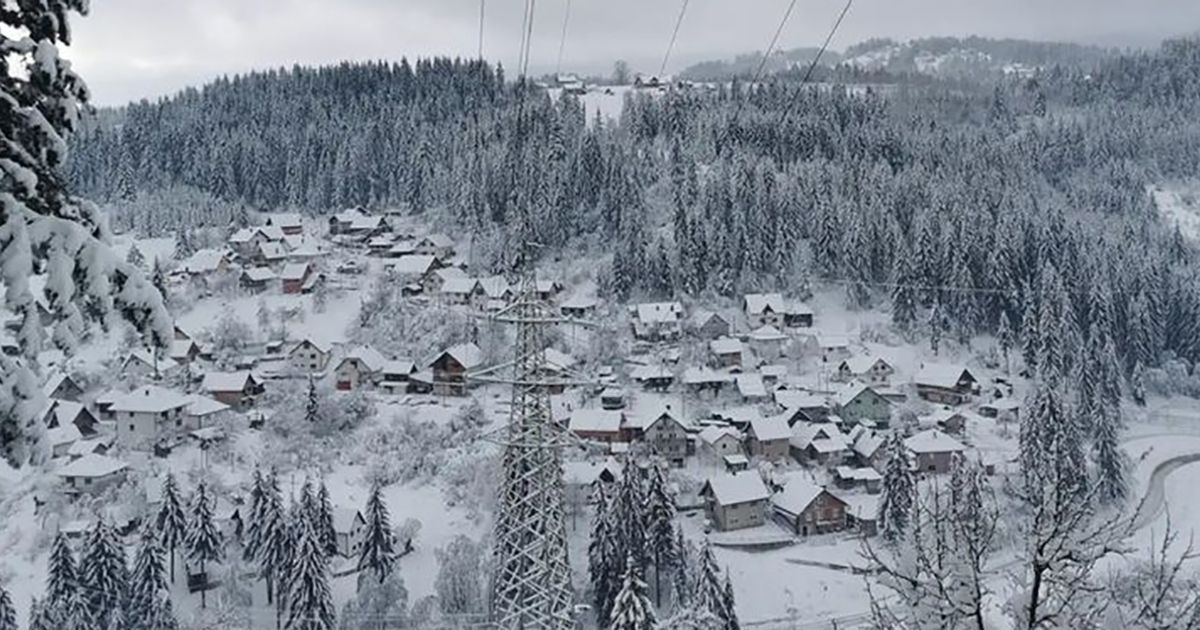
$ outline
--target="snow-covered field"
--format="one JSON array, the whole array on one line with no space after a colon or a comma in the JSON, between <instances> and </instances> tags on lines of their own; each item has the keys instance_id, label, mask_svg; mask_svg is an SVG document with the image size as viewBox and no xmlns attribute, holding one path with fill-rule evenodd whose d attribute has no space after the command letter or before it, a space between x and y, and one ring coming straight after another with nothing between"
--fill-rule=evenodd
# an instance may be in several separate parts
<instances>
[{"instance_id":1,"label":"snow-covered field","mask_svg":"<svg viewBox=\"0 0 1200 630\"><path fill-rule=\"evenodd\" d=\"M1168 224L1177 225L1184 236L1192 240L1200 239L1200 185L1193 183L1165 183L1157 186L1151 187L1150 191L1159 210Z\"/></svg>"}]
</instances>

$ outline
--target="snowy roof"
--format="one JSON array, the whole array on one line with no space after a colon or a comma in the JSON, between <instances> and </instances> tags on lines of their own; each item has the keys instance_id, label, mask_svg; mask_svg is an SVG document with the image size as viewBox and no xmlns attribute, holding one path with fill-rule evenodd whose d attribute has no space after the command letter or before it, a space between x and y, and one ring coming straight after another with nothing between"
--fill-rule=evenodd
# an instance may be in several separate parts
<instances>
[{"instance_id":1,"label":"snowy roof","mask_svg":"<svg viewBox=\"0 0 1200 630\"><path fill-rule=\"evenodd\" d=\"M483 354L481 349L474 343L466 343L464 344L459 344L449 348L435 358L435 360L444 354L448 355L465 368L470 369L483 363Z\"/></svg>"},{"instance_id":2,"label":"snowy roof","mask_svg":"<svg viewBox=\"0 0 1200 630\"><path fill-rule=\"evenodd\" d=\"M68 450L68 454L72 457L81 457L88 454L93 453L101 446L110 446L114 438L112 435L102 435L85 440L81 439L73 443Z\"/></svg>"},{"instance_id":3,"label":"snowy roof","mask_svg":"<svg viewBox=\"0 0 1200 630\"><path fill-rule=\"evenodd\" d=\"M413 361L405 359L399 359L385 362L380 371L385 374L411 374L415 369L415 365Z\"/></svg>"},{"instance_id":4,"label":"snowy roof","mask_svg":"<svg viewBox=\"0 0 1200 630\"><path fill-rule=\"evenodd\" d=\"M769 499L770 495L760 475L755 471L746 471L736 474L722 475L711 478L706 482L706 486L710 491L717 504L727 506Z\"/></svg>"},{"instance_id":5,"label":"snowy roof","mask_svg":"<svg viewBox=\"0 0 1200 630\"><path fill-rule=\"evenodd\" d=\"M299 262L286 264L280 274L280 278L284 280L301 280L306 276L311 266L307 263Z\"/></svg>"},{"instance_id":6,"label":"snowy roof","mask_svg":"<svg viewBox=\"0 0 1200 630\"><path fill-rule=\"evenodd\" d=\"M904 443L907 448L914 453L936 453L959 452L965 450L965 446L954 438L936 429L929 429L918 433L906 439Z\"/></svg>"},{"instance_id":7,"label":"snowy roof","mask_svg":"<svg viewBox=\"0 0 1200 630\"><path fill-rule=\"evenodd\" d=\"M868 390L877 394L870 386L857 381L843 385L838 391L835 396L835 400L838 406L846 406Z\"/></svg>"},{"instance_id":8,"label":"snowy roof","mask_svg":"<svg viewBox=\"0 0 1200 630\"><path fill-rule=\"evenodd\" d=\"M374 230L383 225L383 217L379 216L358 216L349 221L349 229L356 231L369 231Z\"/></svg>"},{"instance_id":9,"label":"snowy roof","mask_svg":"<svg viewBox=\"0 0 1200 630\"><path fill-rule=\"evenodd\" d=\"M62 477L71 477L94 478L110 475L127 468L128 464L123 461L110 457L93 453L85 455L59 469L57 474Z\"/></svg>"},{"instance_id":10,"label":"snowy roof","mask_svg":"<svg viewBox=\"0 0 1200 630\"><path fill-rule=\"evenodd\" d=\"M391 245L389 249L389 254L411 255L415 250L416 245L414 241L410 240L400 240Z\"/></svg>"},{"instance_id":11,"label":"snowy roof","mask_svg":"<svg viewBox=\"0 0 1200 630\"><path fill-rule=\"evenodd\" d=\"M760 374L741 374L736 376L736 382L739 393L744 397L751 398L766 398L768 395L765 385Z\"/></svg>"},{"instance_id":12,"label":"snowy roof","mask_svg":"<svg viewBox=\"0 0 1200 630\"><path fill-rule=\"evenodd\" d=\"M614 411L599 409L580 409L571 414L568 426L571 431L600 432L617 433L620 429L623 415L618 411Z\"/></svg>"},{"instance_id":13,"label":"snowy roof","mask_svg":"<svg viewBox=\"0 0 1200 630\"><path fill-rule=\"evenodd\" d=\"M613 387L607 387L600 393L600 399L623 398L625 394L621 388Z\"/></svg>"},{"instance_id":14,"label":"snowy roof","mask_svg":"<svg viewBox=\"0 0 1200 630\"><path fill-rule=\"evenodd\" d=\"M205 396L195 395L191 395L191 401L186 410L187 415L198 417L205 416L221 412L229 409L229 406L221 402Z\"/></svg>"},{"instance_id":15,"label":"snowy roof","mask_svg":"<svg viewBox=\"0 0 1200 630\"><path fill-rule=\"evenodd\" d=\"M246 243L253 239L254 236L257 232L257 230L249 228L240 228L230 235L229 242L234 243Z\"/></svg>"},{"instance_id":16,"label":"snowy roof","mask_svg":"<svg viewBox=\"0 0 1200 630\"><path fill-rule=\"evenodd\" d=\"M859 434L853 443L853 450L860 456L866 459L874 457L879 448L883 446L883 439L879 436L869 431L865 431Z\"/></svg>"},{"instance_id":17,"label":"snowy roof","mask_svg":"<svg viewBox=\"0 0 1200 630\"><path fill-rule=\"evenodd\" d=\"M631 377L638 382L650 380L674 379L674 375L665 365L658 364L639 366L630 372Z\"/></svg>"},{"instance_id":18,"label":"snowy roof","mask_svg":"<svg viewBox=\"0 0 1200 630\"><path fill-rule=\"evenodd\" d=\"M294 352L302 347L306 345L310 345L322 353L327 354L332 351L332 343L325 339L315 336L311 336L302 340L295 345L290 352Z\"/></svg>"},{"instance_id":19,"label":"snowy roof","mask_svg":"<svg viewBox=\"0 0 1200 630\"><path fill-rule=\"evenodd\" d=\"M986 402L980 405L980 408L988 408L1000 411L1004 411L1019 410L1022 405L1021 401L1011 398L1001 398Z\"/></svg>"},{"instance_id":20,"label":"snowy roof","mask_svg":"<svg viewBox=\"0 0 1200 630\"><path fill-rule=\"evenodd\" d=\"M174 409L185 407L191 403L190 399L185 395L153 385L146 385L136 389L129 393L116 399L111 406L111 410L117 412L150 413L162 413Z\"/></svg>"},{"instance_id":21,"label":"snowy roof","mask_svg":"<svg viewBox=\"0 0 1200 630\"><path fill-rule=\"evenodd\" d=\"M781 293L769 293L763 294L756 293L744 295L744 305L746 313L750 315L759 315L769 310L778 313L782 313L785 308L785 301Z\"/></svg>"},{"instance_id":22,"label":"snowy roof","mask_svg":"<svg viewBox=\"0 0 1200 630\"><path fill-rule=\"evenodd\" d=\"M362 363L368 370L373 372L383 370L385 366L389 363L382 353L368 345L356 347L347 352L343 360L356 359ZM411 361L407 364L411 368Z\"/></svg>"},{"instance_id":23,"label":"snowy roof","mask_svg":"<svg viewBox=\"0 0 1200 630\"><path fill-rule=\"evenodd\" d=\"M281 242L264 242L259 245L259 251L263 258L269 260L277 260L285 258L287 254L287 250Z\"/></svg>"},{"instance_id":24,"label":"snowy roof","mask_svg":"<svg viewBox=\"0 0 1200 630\"><path fill-rule=\"evenodd\" d=\"M86 411L85 406L81 403L58 399L51 399L46 414L54 414L54 419L56 424L61 427L69 424L73 425L76 418L82 413Z\"/></svg>"},{"instance_id":25,"label":"snowy roof","mask_svg":"<svg viewBox=\"0 0 1200 630\"><path fill-rule=\"evenodd\" d=\"M882 479L880 473L873 468L867 467L862 467L856 468L844 465L835 467L835 473L838 477L849 480L868 482L871 481L878 481Z\"/></svg>"},{"instance_id":26,"label":"snowy roof","mask_svg":"<svg viewBox=\"0 0 1200 630\"><path fill-rule=\"evenodd\" d=\"M263 225L252 228L256 231L261 234L271 242L283 241L284 235L281 228L277 226L267 226Z\"/></svg>"},{"instance_id":27,"label":"snowy roof","mask_svg":"<svg viewBox=\"0 0 1200 630\"><path fill-rule=\"evenodd\" d=\"M595 307L598 303L597 299L593 297L583 296L574 296L560 303L560 307L566 309L586 309Z\"/></svg>"},{"instance_id":28,"label":"snowy roof","mask_svg":"<svg viewBox=\"0 0 1200 630\"><path fill-rule=\"evenodd\" d=\"M707 324L711 319L716 318L725 323L726 319L716 312L705 310L698 310L693 313L691 320L692 324L697 328L701 328Z\"/></svg>"},{"instance_id":29,"label":"snowy roof","mask_svg":"<svg viewBox=\"0 0 1200 630\"><path fill-rule=\"evenodd\" d=\"M511 291L511 286L505 277L500 275L497 275L479 279L479 283L481 288L487 297L492 298L501 298Z\"/></svg>"},{"instance_id":30,"label":"snowy roof","mask_svg":"<svg viewBox=\"0 0 1200 630\"><path fill-rule=\"evenodd\" d=\"M772 325L767 324L751 332L749 336L752 340L759 341L780 341L784 340L788 337Z\"/></svg>"},{"instance_id":31,"label":"snowy roof","mask_svg":"<svg viewBox=\"0 0 1200 630\"><path fill-rule=\"evenodd\" d=\"M848 494L844 495L835 495L846 503L846 510L848 514L853 516L856 520L863 521L873 521L877 520L879 512L879 504L881 495L877 494Z\"/></svg>"},{"instance_id":32,"label":"snowy roof","mask_svg":"<svg viewBox=\"0 0 1200 630\"><path fill-rule=\"evenodd\" d=\"M436 261L436 257L429 255L405 255L396 259L392 266L394 273L401 275L415 275L419 276L427 274L433 267Z\"/></svg>"},{"instance_id":33,"label":"snowy roof","mask_svg":"<svg viewBox=\"0 0 1200 630\"><path fill-rule=\"evenodd\" d=\"M391 234L381 234L370 238L367 242L367 246L372 248L391 247L395 241L395 236Z\"/></svg>"},{"instance_id":34,"label":"snowy roof","mask_svg":"<svg viewBox=\"0 0 1200 630\"><path fill-rule=\"evenodd\" d=\"M739 339L728 337L721 337L710 342L709 346L712 353L718 355L725 355L742 353L743 348L742 343Z\"/></svg>"},{"instance_id":35,"label":"snowy roof","mask_svg":"<svg viewBox=\"0 0 1200 630\"><path fill-rule=\"evenodd\" d=\"M274 271L266 267L255 267L251 268L243 269L243 276L247 279L253 282L265 282L277 279L278 277Z\"/></svg>"},{"instance_id":36,"label":"snowy roof","mask_svg":"<svg viewBox=\"0 0 1200 630\"><path fill-rule=\"evenodd\" d=\"M781 390L774 391L774 395L776 403L785 408L790 410L803 409L811 409L824 408L828 407L827 400L822 396L811 392L799 390Z\"/></svg>"},{"instance_id":37,"label":"snowy roof","mask_svg":"<svg viewBox=\"0 0 1200 630\"><path fill-rule=\"evenodd\" d=\"M239 392L244 390L251 381L252 383L253 377L249 371L239 371L235 372L209 372L205 373L202 383L202 390L208 392Z\"/></svg>"},{"instance_id":38,"label":"snowy roof","mask_svg":"<svg viewBox=\"0 0 1200 630\"><path fill-rule=\"evenodd\" d=\"M948 389L954 389L965 374L974 380L973 376L965 366L954 364L924 364L914 377L914 383Z\"/></svg>"},{"instance_id":39,"label":"snowy roof","mask_svg":"<svg viewBox=\"0 0 1200 630\"><path fill-rule=\"evenodd\" d=\"M683 373L681 378L684 383L690 385L733 382L733 376L728 374L719 372L705 367L689 367Z\"/></svg>"},{"instance_id":40,"label":"snowy roof","mask_svg":"<svg viewBox=\"0 0 1200 630\"><path fill-rule=\"evenodd\" d=\"M193 341L189 339L174 339L171 346L170 357L173 359L186 359L193 349L198 349L198 345Z\"/></svg>"},{"instance_id":41,"label":"snowy roof","mask_svg":"<svg viewBox=\"0 0 1200 630\"><path fill-rule=\"evenodd\" d=\"M750 430L759 441L789 440L792 434L791 430L788 426L783 416L771 416L754 418L750 420Z\"/></svg>"},{"instance_id":42,"label":"snowy roof","mask_svg":"<svg viewBox=\"0 0 1200 630\"><path fill-rule=\"evenodd\" d=\"M439 233L435 233L423 237L420 242L423 244L427 244L439 248L448 248L454 246L454 241L447 235Z\"/></svg>"},{"instance_id":43,"label":"snowy roof","mask_svg":"<svg viewBox=\"0 0 1200 630\"><path fill-rule=\"evenodd\" d=\"M548 368L555 371L561 371L569 369L576 364L575 358L565 353L554 348L547 348L544 353L544 357Z\"/></svg>"},{"instance_id":44,"label":"snowy roof","mask_svg":"<svg viewBox=\"0 0 1200 630\"><path fill-rule=\"evenodd\" d=\"M57 446L74 443L82 437L82 435L78 428L72 423L60 423L58 427L47 429L45 432L46 438L51 446Z\"/></svg>"},{"instance_id":45,"label":"snowy roof","mask_svg":"<svg viewBox=\"0 0 1200 630\"><path fill-rule=\"evenodd\" d=\"M849 334L843 333L831 333L823 332L816 335L817 342L820 348L825 349L840 349L849 347L851 342Z\"/></svg>"},{"instance_id":46,"label":"snowy roof","mask_svg":"<svg viewBox=\"0 0 1200 630\"><path fill-rule=\"evenodd\" d=\"M792 428L792 435L790 441L791 446L804 450L811 445L819 449L828 449L821 452L830 452L838 450L844 450L847 446L844 434L832 423L811 424L799 423ZM818 442L823 443L818 446Z\"/></svg>"},{"instance_id":47,"label":"snowy roof","mask_svg":"<svg viewBox=\"0 0 1200 630\"><path fill-rule=\"evenodd\" d=\"M478 286L478 282L475 278L461 277L452 277L444 280L440 290L441 293L455 295L468 295L474 292Z\"/></svg>"},{"instance_id":48,"label":"snowy roof","mask_svg":"<svg viewBox=\"0 0 1200 630\"><path fill-rule=\"evenodd\" d=\"M798 515L804 512L821 494L826 492L825 489L806 479L794 478L787 483L783 490L771 497L773 506L780 511L793 515Z\"/></svg>"},{"instance_id":49,"label":"snowy roof","mask_svg":"<svg viewBox=\"0 0 1200 630\"><path fill-rule=\"evenodd\" d=\"M677 302L662 302L660 303L645 303L636 305L635 310L637 320L643 323L659 323L674 322L679 320L683 313L683 308L681 303Z\"/></svg>"},{"instance_id":50,"label":"snowy roof","mask_svg":"<svg viewBox=\"0 0 1200 630\"><path fill-rule=\"evenodd\" d=\"M760 367L759 372L766 378L772 378L779 379L787 375L789 370L787 366L783 364L772 364L770 365L765 365Z\"/></svg>"},{"instance_id":51,"label":"snowy roof","mask_svg":"<svg viewBox=\"0 0 1200 630\"><path fill-rule=\"evenodd\" d=\"M590 485L598 480L601 474L607 471L615 478L619 478L621 471L615 460L610 456L604 462L588 461L574 461L564 462L563 467L564 482L568 485Z\"/></svg>"},{"instance_id":52,"label":"snowy roof","mask_svg":"<svg viewBox=\"0 0 1200 630\"><path fill-rule=\"evenodd\" d=\"M562 289L562 285L558 281L546 279L535 279L535 291L539 293L555 293Z\"/></svg>"},{"instance_id":53,"label":"snowy roof","mask_svg":"<svg viewBox=\"0 0 1200 630\"><path fill-rule=\"evenodd\" d=\"M352 222L356 219L367 216L359 208L350 208L339 212L334 215L334 219L339 222L346 223Z\"/></svg>"},{"instance_id":54,"label":"snowy roof","mask_svg":"<svg viewBox=\"0 0 1200 630\"><path fill-rule=\"evenodd\" d=\"M838 368L844 367L853 374L860 375L869 372L877 363L881 363L889 369L891 368L890 364L880 357L872 355L859 355L861 356L852 357L843 361Z\"/></svg>"},{"instance_id":55,"label":"snowy roof","mask_svg":"<svg viewBox=\"0 0 1200 630\"><path fill-rule=\"evenodd\" d=\"M709 425L699 432L698 438L705 443L712 445L727 437L731 437L736 440L740 440L740 435L733 427Z\"/></svg>"},{"instance_id":56,"label":"snowy roof","mask_svg":"<svg viewBox=\"0 0 1200 630\"><path fill-rule=\"evenodd\" d=\"M731 407L718 411L714 411L712 415L715 417L724 419L735 424L748 424L752 419L762 417L762 414L758 406L752 405L740 405L742 406Z\"/></svg>"},{"instance_id":57,"label":"snowy roof","mask_svg":"<svg viewBox=\"0 0 1200 630\"><path fill-rule=\"evenodd\" d=\"M454 278L468 278L467 273L461 268L452 266L438 269L433 272L436 277L445 281Z\"/></svg>"},{"instance_id":58,"label":"snowy roof","mask_svg":"<svg viewBox=\"0 0 1200 630\"><path fill-rule=\"evenodd\" d=\"M267 215L266 220L268 224L282 228L293 227L302 227L303 223L300 214L296 213L272 213Z\"/></svg>"},{"instance_id":59,"label":"snowy roof","mask_svg":"<svg viewBox=\"0 0 1200 630\"><path fill-rule=\"evenodd\" d=\"M222 262L227 260L225 252L214 249L201 249L194 252L183 264L183 269L189 273L196 274L213 272L218 270Z\"/></svg>"},{"instance_id":60,"label":"snowy roof","mask_svg":"<svg viewBox=\"0 0 1200 630\"><path fill-rule=\"evenodd\" d=\"M332 513L334 530L339 533L348 533L353 531L356 521L363 518L359 510L350 508L333 508Z\"/></svg>"}]
</instances>

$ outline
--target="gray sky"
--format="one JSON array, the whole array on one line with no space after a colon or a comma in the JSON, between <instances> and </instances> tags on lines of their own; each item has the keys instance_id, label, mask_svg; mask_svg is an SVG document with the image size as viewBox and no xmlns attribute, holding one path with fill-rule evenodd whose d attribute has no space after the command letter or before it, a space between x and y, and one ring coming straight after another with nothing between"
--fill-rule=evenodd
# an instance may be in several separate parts
<instances>
[{"instance_id":1,"label":"gray sky","mask_svg":"<svg viewBox=\"0 0 1200 630\"><path fill-rule=\"evenodd\" d=\"M91 15L74 20L75 44L67 54L91 86L96 104L108 105L170 93L188 85L198 85L215 76L295 63L316 64L350 60L446 55L474 56L477 48L479 0L102 0L92 3ZM902 39L931 35L977 35L1078 41L1111 45L1148 45L1168 36L1200 30L1200 0L857 0L831 47L838 49L875 35ZM563 67L580 72L606 71L616 58L625 58L637 69L656 71L682 0L573 0ZM669 71L695 61L764 49L789 0L691 0ZM487 0L483 51L489 59L501 61L510 71L516 64L523 0ZM783 48L819 44L842 5L842 0L800 0L780 40ZM530 72L554 70L566 0L538 0Z\"/></svg>"}]
</instances>

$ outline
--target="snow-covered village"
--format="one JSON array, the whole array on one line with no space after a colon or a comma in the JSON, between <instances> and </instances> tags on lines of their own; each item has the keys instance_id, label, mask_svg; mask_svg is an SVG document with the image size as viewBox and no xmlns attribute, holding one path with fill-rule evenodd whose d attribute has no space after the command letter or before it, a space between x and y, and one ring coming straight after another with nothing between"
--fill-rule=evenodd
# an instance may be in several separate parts
<instances>
[{"instance_id":1,"label":"snow-covered village","mask_svg":"<svg viewBox=\"0 0 1200 630\"><path fill-rule=\"evenodd\" d=\"M284 63L228 35L260 25L282 46L301 34L224 0L184 9L203 32L133 27L168 9L52 0L3 3L0 175L0 630L783 629L1200 630L1200 514L1194 500L1200 467L1200 39L1172 36L1200 13L1180 2L1144 46L1014 39L985 28L986 1L958 28L991 36L957 38L884 20L852 2L804 7L818 24L788 27L795 2L753 10L760 34L727 34L737 56L695 41L720 39L736 14L664 2L594 60L582 51L613 9L522 4L431 9L419 0L389 6L346 0L362 23L414 19L413 48L352 48L387 30L377 26ZM223 42L248 61L201 67L181 83L138 82L186 57L194 36ZM315 29L347 19L310 5Z\"/></svg>"}]
</instances>

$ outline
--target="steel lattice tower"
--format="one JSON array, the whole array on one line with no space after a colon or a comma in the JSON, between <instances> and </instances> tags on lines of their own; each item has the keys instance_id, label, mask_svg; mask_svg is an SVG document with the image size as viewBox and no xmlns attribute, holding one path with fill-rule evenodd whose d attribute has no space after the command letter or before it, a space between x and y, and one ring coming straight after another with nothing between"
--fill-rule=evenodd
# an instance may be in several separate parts
<instances>
[{"instance_id":1,"label":"steel lattice tower","mask_svg":"<svg viewBox=\"0 0 1200 630\"><path fill-rule=\"evenodd\" d=\"M565 382L547 378L544 328L562 321L538 295L531 246L526 232L519 263L520 275L516 302L497 315L495 319L516 325L515 355L508 379L480 379L512 384L511 409L506 435L500 440L503 447L501 494L495 523L494 574L492 580L491 607L493 623L499 628L563 630L574 627L572 615L573 601L564 515L564 490L561 449L573 442L551 419L549 387Z\"/></svg>"}]
</instances>

